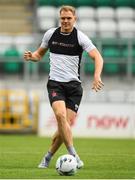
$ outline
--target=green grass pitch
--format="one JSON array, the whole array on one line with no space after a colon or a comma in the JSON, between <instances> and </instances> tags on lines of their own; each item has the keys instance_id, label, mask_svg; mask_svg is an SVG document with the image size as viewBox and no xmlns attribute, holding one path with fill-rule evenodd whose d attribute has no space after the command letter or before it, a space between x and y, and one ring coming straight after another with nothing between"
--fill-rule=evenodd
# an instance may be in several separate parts
<instances>
[{"instance_id":1,"label":"green grass pitch","mask_svg":"<svg viewBox=\"0 0 135 180\"><path fill-rule=\"evenodd\" d=\"M74 141L75 146L81 158L85 164L84 169L78 170L77 174L71 177L58 175L55 169L55 163L57 158L61 155L67 153L66 149L65 149L64 145L61 147L54 157L48 169L38 169L37 166L45 152L47 151L50 143L50 138L43 138L32 135L0 135L0 178L3 179L35 179L135 179L135 140L123 139L108 139L80 138L75 138Z\"/></svg>"}]
</instances>

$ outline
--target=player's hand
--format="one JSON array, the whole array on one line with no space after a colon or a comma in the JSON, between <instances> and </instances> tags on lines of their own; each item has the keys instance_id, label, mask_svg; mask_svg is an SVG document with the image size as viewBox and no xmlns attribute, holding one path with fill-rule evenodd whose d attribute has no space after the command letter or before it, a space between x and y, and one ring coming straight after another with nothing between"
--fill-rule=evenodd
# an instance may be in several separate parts
<instances>
[{"instance_id":1,"label":"player's hand","mask_svg":"<svg viewBox=\"0 0 135 180\"><path fill-rule=\"evenodd\" d=\"M97 92L102 89L102 88L104 85L104 84L101 79L102 78L98 77L96 79L95 77L92 85L92 89L96 91Z\"/></svg>"},{"instance_id":2,"label":"player's hand","mask_svg":"<svg viewBox=\"0 0 135 180\"><path fill-rule=\"evenodd\" d=\"M29 61L33 59L32 56L32 52L30 51L25 51L24 55L24 59L27 61Z\"/></svg>"}]
</instances>

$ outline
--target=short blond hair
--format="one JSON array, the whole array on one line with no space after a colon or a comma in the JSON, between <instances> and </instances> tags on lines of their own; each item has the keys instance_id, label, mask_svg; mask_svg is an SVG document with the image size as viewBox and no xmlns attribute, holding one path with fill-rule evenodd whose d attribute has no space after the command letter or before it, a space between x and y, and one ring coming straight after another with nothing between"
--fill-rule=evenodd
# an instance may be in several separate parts
<instances>
[{"instance_id":1,"label":"short blond hair","mask_svg":"<svg viewBox=\"0 0 135 180\"><path fill-rule=\"evenodd\" d=\"M76 13L76 11L74 7L72 6L67 5L63 5L60 9L59 13L60 11L60 15L62 11L71 11L74 16Z\"/></svg>"}]
</instances>

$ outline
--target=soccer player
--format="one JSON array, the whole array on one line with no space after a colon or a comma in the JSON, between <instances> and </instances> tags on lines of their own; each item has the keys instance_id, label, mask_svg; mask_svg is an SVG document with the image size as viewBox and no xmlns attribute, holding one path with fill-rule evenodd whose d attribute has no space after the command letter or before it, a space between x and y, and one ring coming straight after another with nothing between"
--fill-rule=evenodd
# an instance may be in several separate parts
<instances>
[{"instance_id":1,"label":"soccer player","mask_svg":"<svg viewBox=\"0 0 135 180\"><path fill-rule=\"evenodd\" d=\"M62 6L60 10L60 27L56 28L51 28L45 33L40 46L37 50L33 52L27 51L24 54L24 59L27 61L31 60L32 62L38 61L44 56L48 49L50 50L50 71L47 86L49 97L50 103L56 117L57 123L57 130L53 136L52 143L48 151L43 158L41 162L38 166L40 168L48 168L49 164L52 157L61 145L63 142L67 149L68 153L72 155L76 158L77 162L79 168L83 167L83 161L81 161L79 156L77 153L73 144L73 139L70 125L72 124L73 119L75 119L79 106L82 96L83 91L82 89L80 77L80 66L81 58L83 50L88 52L89 56L94 60L95 64L94 78L92 88L96 91L100 90L104 84L101 79L101 75L103 64L103 59L101 55L97 49L93 44L89 38L82 32L74 27L76 21L76 17L75 8L71 6Z\"/></svg>"}]
</instances>

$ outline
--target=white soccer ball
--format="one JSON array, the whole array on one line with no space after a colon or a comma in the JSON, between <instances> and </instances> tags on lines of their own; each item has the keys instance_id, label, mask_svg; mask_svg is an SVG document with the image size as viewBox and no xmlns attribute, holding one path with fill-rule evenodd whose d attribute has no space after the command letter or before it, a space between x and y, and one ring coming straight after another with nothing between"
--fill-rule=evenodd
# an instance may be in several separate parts
<instances>
[{"instance_id":1,"label":"white soccer ball","mask_svg":"<svg viewBox=\"0 0 135 180\"><path fill-rule=\"evenodd\" d=\"M56 169L59 174L65 176L71 176L75 174L77 170L77 162L75 157L71 155L67 154L65 155L63 155L58 158L56 162Z\"/></svg>"}]
</instances>

